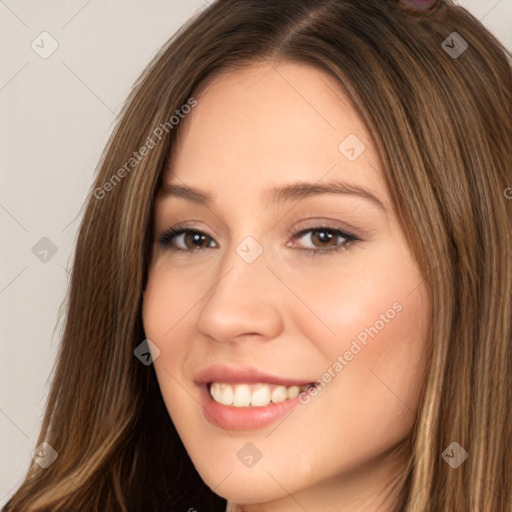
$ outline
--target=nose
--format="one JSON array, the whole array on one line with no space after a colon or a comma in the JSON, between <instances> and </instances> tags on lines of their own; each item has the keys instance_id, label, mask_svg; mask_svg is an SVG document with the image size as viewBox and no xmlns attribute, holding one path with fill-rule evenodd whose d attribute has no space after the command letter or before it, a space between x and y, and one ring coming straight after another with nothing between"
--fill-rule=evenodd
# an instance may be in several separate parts
<instances>
[{"instance_id":1,"label":"nose","mask_svg":"<svg viewBox=\"0 0 512 512\"><path fill-rule=\"evenodd\" d=\"M211 283L210 291L201 303L202 308L197 319L197 328L203 334L219 342L236 342L248 337L264 340L270 340L278 336L283 327L282 314L280 310L284 301L282 295L285 291L283 286L267 266L267 257L265 249L258 258L251 262L246 261L234 248L230 248L223 257L222 262L210 275Z\"/></svg>"}]
</instances>

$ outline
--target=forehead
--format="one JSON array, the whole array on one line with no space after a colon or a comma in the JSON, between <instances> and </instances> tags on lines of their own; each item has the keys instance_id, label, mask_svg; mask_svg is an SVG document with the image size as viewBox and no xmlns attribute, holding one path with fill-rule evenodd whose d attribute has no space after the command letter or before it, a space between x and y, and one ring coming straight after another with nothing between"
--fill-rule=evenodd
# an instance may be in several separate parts
<instances>
[{"instance_id":1,"label":"forehead","mask_svg":"<svg viewBox=\"0 0 512 512\"><path fill-rule=\"evenodd\" d=\"M385 199L386 193L380 170L378 157L366 127L337 81L326 73L308 65L284 62L269 62L252 65L244 69L228 71L212 79L193 94L199 103L180 125L178 135L171 157L167 182L179 183L183 179L189 185L214 190L221 195L230 191L254 191L274 185L299 181L317 182L335 180L345 180L353 184L371 188Z\"/></svg>"}]
</instances>

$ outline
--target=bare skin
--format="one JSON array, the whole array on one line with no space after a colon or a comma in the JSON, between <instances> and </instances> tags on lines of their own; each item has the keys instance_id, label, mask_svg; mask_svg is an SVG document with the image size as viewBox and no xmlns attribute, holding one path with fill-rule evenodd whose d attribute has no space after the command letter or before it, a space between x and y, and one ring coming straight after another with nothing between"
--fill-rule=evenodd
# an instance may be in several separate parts
<instances>
[{"instance_id":1,"label":"bare skin","mask_svg":"<svg viewBox=\"0 0 512 512\"><path fill-rule=\"evenodd\" d=\"M415 416L426 362L426 343L430 305L421 274L406 243L384 181L378 156L365 126L336 82L315 68L291 63L275 62L231 72L215 79L197 98L198 105L182 123L165 183L198 188L214 196L209 206L183 197L160 195L156 202L154 255L144 296L143 320L146 336L161 350L154 364L166 407L191 458L202 478L216 493L252 512L381 512L390 508L396 498L390 482L401 473L406 461L394 451L410 433ZM202 411L199 385L194 381L197 370L215 363L251 366L286 378L325 383L321 390L276 423L252 430L227 430L208 422ZM378 200L351 193L322 193L273 201L264 190L298 182L326 184L336 181L362 188ZM162 232L185 221L192 234L176 236L165 247L157 241ZM236 456L249 441L258 449L262 458L250 468ZM240 247L252 255L260 246L262 253L249 264L236 249ZM359 240L348 241L335 230L352 234ZM338 146L350 134L357 136L344 145ZM194 239L194 231L206 236ZM256 241L246 245L248 235Z\"/></svg>"}]
</instances>

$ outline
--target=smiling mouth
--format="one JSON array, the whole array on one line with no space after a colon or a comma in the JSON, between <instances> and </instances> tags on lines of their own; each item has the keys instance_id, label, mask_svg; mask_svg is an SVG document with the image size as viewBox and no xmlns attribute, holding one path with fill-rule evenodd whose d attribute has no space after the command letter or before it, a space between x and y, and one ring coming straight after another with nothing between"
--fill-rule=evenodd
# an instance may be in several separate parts
<instances>
[{"instance_id":1,"label":"smiling mouth","mask_svg":"<svg viewBox=\"0 0 512 512\"><path fill-rule=\"evenodd\" d=\"M281 403L297 397L300 393L305 391L312 387L316 387L315 383L312 383L300 386L296 385L287 386L264 383L240 383L234 384L218 382L212 382L208 384L208 390L210 395L215 402L223 405L235 407L261 407L273 404Z\"/></svg>"}]
</instances>

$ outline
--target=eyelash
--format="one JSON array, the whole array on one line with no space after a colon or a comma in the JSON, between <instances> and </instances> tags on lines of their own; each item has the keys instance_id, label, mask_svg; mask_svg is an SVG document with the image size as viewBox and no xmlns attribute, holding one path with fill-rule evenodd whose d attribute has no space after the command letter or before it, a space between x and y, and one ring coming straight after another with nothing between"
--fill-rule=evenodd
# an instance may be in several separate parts
<instances>
[{"instance_id":1,"label":"eyelash","mask_svg":"<svg viewBox=\"0 0 512 512\"><path fill-rule=\"evenodd\" d=\"M300 238L308 232L323 231L327 231L331 232L333 236L340 237L346 240L339 245L331 248L319 248L315 249L307 248L298 249L304 251L312 256L332 254L346 250L348 245L355 241L360 241L360 239L354 235L345 231L320 224L318 224L301 230L291 234L292 238ZM171 246L171 241L178 235L192 233L202 235L213 240L209 235L188 225L181 225L170 228L158 236L158 243L169 250L185 252L192 252L201 251L207 248L193 249L180 249Z\"/></svg>"}]
</instances>

